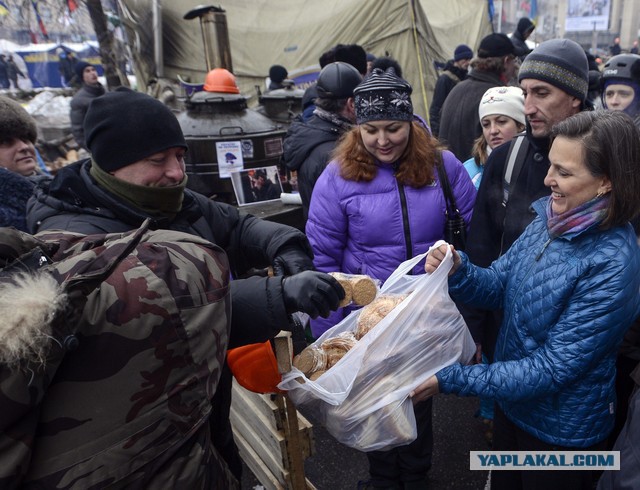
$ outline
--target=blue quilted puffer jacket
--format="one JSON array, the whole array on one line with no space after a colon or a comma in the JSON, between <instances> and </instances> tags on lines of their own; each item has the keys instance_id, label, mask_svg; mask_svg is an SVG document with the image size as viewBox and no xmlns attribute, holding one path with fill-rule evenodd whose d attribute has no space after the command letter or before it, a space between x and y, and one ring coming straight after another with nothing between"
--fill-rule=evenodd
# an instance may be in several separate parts
<instances>
[{"instance_id":1,"label":"blue quilted puffer jacket","mask_svg":"<svg viewBox=\"0 0 640 490\"><path fill-rule=\"evenodd\" d=\"M593 228L577 233L568 233L551 241L547 230L545 206L548 198L543 198L533 204L538 216L506 253L486 269L475 267L462 252L463 265L448 281L453 298L489 309L503 308L505 312L496 347L495 363L489 365L453 366L441 370L437 375L441 392L494 397L505 414L516 426L549 444L580 448L591 446L607 437L614 424L615 398L614 383L616 354L625 332L639 313L640 253L631 224L604 231Z\"/></svg>"}]
</instances>

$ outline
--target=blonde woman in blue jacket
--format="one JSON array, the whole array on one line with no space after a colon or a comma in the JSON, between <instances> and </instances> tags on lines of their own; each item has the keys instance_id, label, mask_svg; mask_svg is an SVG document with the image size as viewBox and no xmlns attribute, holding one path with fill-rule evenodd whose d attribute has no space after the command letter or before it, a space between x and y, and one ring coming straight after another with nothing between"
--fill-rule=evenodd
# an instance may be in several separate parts
<instances>
[{"instance_id":1,"label":"blonde woman in blue jacket","mask_svg":"<svg viewBox=\"0 0 640 490\"><path fill-rule=\"evenodd\" d=\"M494 364L468 366L456 365L443 369L415 390L413 397L416 402L440 392L493 397L497 402L494 424L493 451L604 450L606 439L613 426L616 406L614 384L616 355L625 332L639 313L640 254L635 233L629 222L640 209L640 133L628 116L619 112L581 112L554 126L549 169L545 182L552 194L532 204L538 216L505 254L486 268L474 267L464 253L453 252L454 264L449 280L450 292L454 298L488 309L503 308L505 312L496 347ZM492 473L492 489L592 489L591 471L498 471ZM446 245L428 254L426 272L433 272L444 256Z\"/></svg>"}]
</instances>

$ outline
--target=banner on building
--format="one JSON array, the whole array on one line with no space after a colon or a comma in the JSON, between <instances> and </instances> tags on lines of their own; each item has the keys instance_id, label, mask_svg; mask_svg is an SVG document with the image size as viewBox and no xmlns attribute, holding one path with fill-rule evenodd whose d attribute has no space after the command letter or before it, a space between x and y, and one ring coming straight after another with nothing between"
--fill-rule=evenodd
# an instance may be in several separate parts
<instances>
[{"instance_id":1,"label":"banner on building","mask_svg":"<svg viewBox=\"0 0 640 490\"><path fill-rule=\"evenodd\" d=\"M609 19L611 4L611 0L568 0L568 8L565 26L565 31L595 31L607 30L609 26Z\"/></svg>"}]
</instances>

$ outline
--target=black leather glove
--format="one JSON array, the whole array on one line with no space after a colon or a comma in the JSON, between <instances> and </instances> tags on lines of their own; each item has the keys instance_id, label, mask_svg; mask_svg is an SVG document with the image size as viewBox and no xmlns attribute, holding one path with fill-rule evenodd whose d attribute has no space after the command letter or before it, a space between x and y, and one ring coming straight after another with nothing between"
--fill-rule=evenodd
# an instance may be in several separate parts
<instances>
[{"instance_id":1,"label":"black leather glove","mask_svg":"<svg viewBox=\"0 0 640 490\"><path fill-rule=\"evenodd\" d=\"M273 261L273 265L274 275L279 276L287 276L297 274L297 273L309 270L315 270L311 256L309 256L303 248L293 245L287 245L278 250L277 255Z\"/></svg>"},{"instance_id":2,"label":"black leather glove","mask_svg":"<svg viewBox=\"0 0 640 490\"><path fill-rule=\"evenodd\" d=\"M336 310L340 302L345 296L344 290L337 280L328 274L316 271L305 271L282 279L282 293L286 309L289 314L298 311L307 313L311 318L328 317L331 311Z\"/></svg>"}]
</instances>

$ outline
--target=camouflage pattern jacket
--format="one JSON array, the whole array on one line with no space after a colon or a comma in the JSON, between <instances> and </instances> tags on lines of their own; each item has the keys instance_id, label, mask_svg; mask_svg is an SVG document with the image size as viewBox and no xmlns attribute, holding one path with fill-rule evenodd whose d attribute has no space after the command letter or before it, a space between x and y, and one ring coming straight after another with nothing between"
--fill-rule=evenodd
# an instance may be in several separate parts
<instances>
[{"instance_id":1,"label":"camouflage pattern jacket","mask_svg":"<svg viewBox=\"0 0 640 490\"><path fill-rule=\"evenodd\" d=\"M1 229L0 235L0 300L0 434L0 488L96 489L101 488L158 489L186 488L190 489L237 488L237 483L212 445L209 425L212 409L210 402L218 386L229 338L230 320L229 267L226 255L220 248L198 237L171 231L147 231L143 228L122 234L84 236L66 232L45 232L35 237L8 229ZM39 271L19 272L15 269L31 261ZM6 264L20 255L21 260ZM53 263L45 263L47 254Z\"/></svg>"},{"instance_id":2,"label":"camouflage pattern jacket","mask_svg":"<svg viewBox=\"0 0 640 490\"><path fill-rule=\"evenodd\" d=\"M257 218L247 214L242 214L233 206L213 201L186 188L181 212L172 220L149 215L118 199L97 185L89 174L90 160L85 159L60 169L53 180L41 182L28 205L27 214L28 231L35 233L45 230L65 230L86 234L125 232L137 228L148 218L152 219L151 228L181 231L202 237L220 246L228 255L232 274L237 280L232 281L233 313L233 325L230 347L266 341L275 335L289 323L282 296L281 279L255 276L244 278L251 270L269 267L282 247L293 246L314 257L305 234L295 228Z\"/></svg>"}]
</instances>

